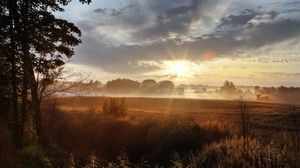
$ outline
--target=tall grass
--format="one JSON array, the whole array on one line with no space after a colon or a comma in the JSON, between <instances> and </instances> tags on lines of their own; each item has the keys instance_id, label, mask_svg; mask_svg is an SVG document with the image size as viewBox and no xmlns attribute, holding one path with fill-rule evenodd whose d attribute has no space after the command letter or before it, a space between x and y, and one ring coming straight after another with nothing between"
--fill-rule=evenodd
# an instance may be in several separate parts
<instances>
[{"instance_id":1,"label":"tall grass","mask_svg":"<svg viewBox=\"0 0 300 168\"><path fill-rule=\"evenodd\" d=\"M249 139L248 144L248 149L247 155L244 155L243 146L244 141L243 138L239 138L235 135L234 137L224 140L218 143L213 143L207 146L197 155L192 159L196 160L196 164L194 164L194 167L255 167L259 168L270 167L270 168L277 167L296 167L298 163L293 156L293 153L285 147L279 147L272 143L267 144L263 144L256 139Z\"/></svg>"},{"instance_id":2,"label":"tall grass","mask_svg":"<svg viewBox=\"0 0 300 168\"><path fill-rule=\"evenodd\" d=\"M200 167L215 168L254 167L261 168L292 167L296 168L300 167L297 147L297 143L294 136L298 129L275 130L268 128L255 127L255 122L253 122L245 102L240 102L240 113L236 114L238 122L232 122L235 120L220 119L216 117L205 120L193 116L189 117L184 117L180 115L148 114L139 113L139 116L128 114L123 117L118 117L114 115L100 115L97 111L93 110L86 112L67 113L57 110L50 116L46 125L48 134L52 143L52 147L45 149L33 145L29 146L18 152L18 158L23 167L39 167L94 168L124 168L163 167L186 168L196 168ZM285 115L287 122L292 117Z\"/></svg>"}]
</instances>

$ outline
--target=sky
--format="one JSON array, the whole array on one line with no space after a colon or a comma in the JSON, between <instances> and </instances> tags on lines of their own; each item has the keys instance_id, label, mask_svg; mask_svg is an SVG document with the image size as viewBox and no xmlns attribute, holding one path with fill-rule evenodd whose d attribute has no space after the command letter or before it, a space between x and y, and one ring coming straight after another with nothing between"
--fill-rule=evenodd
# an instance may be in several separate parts
<instances>
[{"instance_id":1,"label":"sky","mask_svg":"<svg viewBox=\"0 0 300 168\"><path fill-rule=\"evenodd\" d=\"M82 31L82 44L76 47L72 61L66 66L76 72L82 72L89 75L94 79L104 82L115 78L124 77L141 81L145 79L170 80L177 84L222 85L223 81L229 80L238 85L285 86L300 86L300 1L290 0L255 0L249 1L239 0L103 0L93 0L90 5L83 5L75 0L65 7L65 12L55 14L76 24Z\"/></svg>"}]
</instances>

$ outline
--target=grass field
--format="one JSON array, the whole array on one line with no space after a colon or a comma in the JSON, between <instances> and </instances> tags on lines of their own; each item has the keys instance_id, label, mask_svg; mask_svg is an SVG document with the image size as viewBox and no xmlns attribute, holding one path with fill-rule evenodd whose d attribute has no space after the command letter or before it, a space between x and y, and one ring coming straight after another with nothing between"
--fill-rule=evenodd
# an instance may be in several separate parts
<instances>
[{"instance_id":1,"label":"grass field","mask_svg":"<svg viewBox=\"0 0 300 168\"><path fill-rule=\"evenodd\" d=\"M240 106L239 101L209 100L162 98L125 98L127 110L123 117L103 115L102 107L109 97L68 97L49 100L44 105L44 109L47 119L46 128L51 141L56 149L51 163L59 166L64 164L66 159L70 154L76 158L78 167L88 164L91 155L96 157L100 167L127 167L123 165L125 161L128 167L148 167L146 166L138 166L146 161L149 167L161 166L168 167L266 167L298 167L299 163L297 135L299 119L299 107L290 105L258 102L245 102L246 110L249 117L249 123L247 123L247 146L243 149L243 136Z\"/></svg>"},{"instance_id":2,"label":"grass field","mask_svg":"<svg viewBox=\"0 0 300 168\"><path fill-rule=\"evenodd\" d=\"M216 119L223 119L227 120L231 119L235 119L240 116L239 101L212 100L190 99L161 98L160 98L135 98L129 97L125 98L129 115L142 115L153 116L157 115L162 116L170 116L192 117L199 120ZM286 125L286 120L290 111L292 113L293 106L291 105L248 101L250 102L246 102L247 111L250 113L251 119L259 123L270 123L275 122L274 127L278 126L283 127L277 122L284 122ZM64 112L95 112L101 114L104 102L110 98L105 97L70 97L57 100L58 109Z\"/></svg>"}]
</instances>

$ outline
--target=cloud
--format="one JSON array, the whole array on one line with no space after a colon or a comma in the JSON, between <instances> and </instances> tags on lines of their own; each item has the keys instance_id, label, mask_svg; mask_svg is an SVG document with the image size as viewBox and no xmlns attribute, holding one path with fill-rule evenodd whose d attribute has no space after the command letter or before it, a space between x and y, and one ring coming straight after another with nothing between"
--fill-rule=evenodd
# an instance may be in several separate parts
<instances>
[{"instance_id":1,"label":"cloud","mask_svg":"<svg viewBox=\"0 0 300 168\"><path fill-rule=\"evenodd\" d=\"M291 20L287 19L289 20L282 20L275 22L268 23L264 23L260 24L249 30L242 33L247 37L249 37L249 40L246 40L245 43L248 46L252 48L259 47L264 45L268 45L283 41L291 38L295 38L299 37L300 33L300 21L298 20Z\"/></svg>"},{"instance_id":2,"label":"cloud","mask_svg":"<svg viewBox=\"0 0 300 168\"><path fill-rule=\"evenodd\" d=\"M250 9L246 9L239 15L230 15L221 19L221 23L218 26L218 28L225 26L229 26L233 27L237 26L241 26L246 24L252 19L259 14L256 13L256 12Z\"/></svg>"},{"instance_id":3,"label":"cloud","mask_svg":"<svg viewBox=\"0 0 300 168\"><path fill-rule=\"evenodd\" d=\"M106 14L108 9L106 8L98 8L94 10L94 12L102 14Z\"/></svg>"},{"instance_id":4,"label":"cloud","mask_svg":"<svg viewBox=\"0 0 300 168\"><path fill-rule=\"evenodd\" d=\"M218 29L223 27L236 28L234 27L245 26L253 26L253 22L255 21L257 22L261 20L265 20L270 19L268 20L273 20L281 13L279 13L275 11L267 11L260 12L262 11L257 11L250 9L245 9L237 15L230 15L226 17L221 18L220 23L217 27Z\"/></svg>"},{"instance_id":5,"label":"cloud","mask_svg":"<svg viewBox=\"0 0 300 168\"><path fill-rule=\"evenodd\" d=\"M201 60L201 55L205 50L210 49L218 56L223 55L229 55L237 50L244 49L255 49L267 45L269 45L296 37L299 37L300 33L300 22L292 20L284 20L274 23L263 23L254 27L249 28L245 30L226 31L219 34L217 33L208 37L195 37L192 41L186 42L181 42L179 46L176 41L172 40L157 41L146 45L124 45L116 47L104 47L100 48L96 46L91 46L98 49L95 53L91 48L87 48L82 54L88 54L89 58L82 57L80 61L84 61L88 64L93 65L98 62L101 66L104 69L111 72L120 72L137 73L155 69L155 66L143 67L137 67L132 64L128 64L128 62L132 62L140 60L160 60L181 59L184 55L188 55L185 59L197 60ZM240 37L242 38L235 38Z\"/></svg>"},{"instance_id":6,"label":"cloud","mask_svg":"<svg viewBox=\"0 0 300 168\"><path fill-rule=\"evenodd\" d=\"M137 5L135 4L130 4L126 6L118 9L114 8L98 8L93 11L96 13L105 15L107 14L113 17L115 16L119 16L128 11L137 7Z\"/></svg>"},{"instance_id":7,"label":"cloud","mask_svg":"<svg viewBox=\"0 0 300 168\"><path fill-rule=\"evenodd\" d=\"M206 0L192 0L189 4L185 4L171 8L166 9L160 12L156 17L153 23L139 29L134 33L135 38L140 39L146 39L167 38L171 34L181 34L179 35L185 34L189 32L193 23L205 18L206 16L205 12L211 8L214 8L210 5L214 3L216 4L218 1L214 0L210 2Z\"/></svg>"},{"instance_id":8,"label":"cloud","mask_svg":"<svg viewBox=\"0 0 300 168\"><path fill-rule=\"evenodd\" d=\"M294 73L280 72L257 72L256 74L267 76L280 77L299 77L300 75L300 73Z\"/></svg>"},{"instance_id":9,"label":"cloud","mask_svg":"<svg viewBox=\"0 0 300 168\"><path fill-rule=\"evenodd\" d=\"M194 24L202 20L204 23L203 24L209 25L213 18L212 12L214 13L218 13L217 8L220 4L221 5L219 0L164 0L165 1L157 0L152 0L150 1L143 1L132 3L130 0L130 4L120 8L98 8L94 10L94 13L98 15L101 14L101 18L95 15L95 19L100 20L105 22L105 25L110 25L110 30L122 28L125 32L126 30L130 35L128 41L132 42L136 42L154 40L158 38L168 38L170 34L186 35L190 33L193 25Z\"/></svg>"},{"instance_id":10,"label":"cloud","mask_svg":"<svg viewBox=\"0 0 300 168\"><path fill-rule=\"evenodd\" d=\"M296 5L300 5L300 1L291 1L293 2L288 2L284 4L287 5L292 5L292 6Z\"/></svg>"},{"instance_id":11,"label":"cloud","mask_svg":"<svg viewBox=\"0 0 300 168\"><path fill-rule=\"evenodd\" d=\"M241 51L249 52L265 46L271 46L286 40L298 38L300 34L300 21L296 19L300 13L294 12L292 16L287 11L291 9L290 7L270 8L249 8L249 6L242 5L239 10L223 9L224 1L215 0L211 1L205 0L191 0L187 1L177 0L155 0L151 1L138 1L144 3L129 3L123 7L119 8L102 8L94 9L94 22L81 22L80 27L84 29L83 44L77 48L75 59L76 62L83 64L100 67L107 72L118 73L141 73L151 71L159 70L160 67L156 65L142 65L137 62L142 61L180 59L201 60L201 55L208 49L214 52L217 57L232 57L237 53ZM199 33L195 34L191 34L192 28L196 24L199 28ZM223 17L214 14L222 9L226 13L222 13ZM208 29L207 34L203 34L202 29ZM207 25L215 25L213 28L209 29ZM236 1L230 1L232 4ZM104 16L99 17L100 14Z\"/></svg>"}]
</instances>

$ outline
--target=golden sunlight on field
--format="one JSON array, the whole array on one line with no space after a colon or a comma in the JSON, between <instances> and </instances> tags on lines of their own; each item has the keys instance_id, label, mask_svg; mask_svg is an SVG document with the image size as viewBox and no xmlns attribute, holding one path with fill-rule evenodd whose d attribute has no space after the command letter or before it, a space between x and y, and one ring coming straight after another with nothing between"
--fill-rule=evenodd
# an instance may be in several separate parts
<instances>
[{"instance_id":1,"label":"golden sunlight on field","mask_svg":"<svg viewBox=\"0 0 300 168\"><path fill-rule=\"evenodd\" d=\"M128 111L128 113L134 115L139 114L153 114L172 115L185 116L196 117L202 120L212 117L229 119L234 118L238 116L240 112L238 101L210 100L185 99L161 98L125 98ZM105 101L109 99L108 97L72 97L68 98L58 99L58 107L61 111L73 113L80 112L91 112L102 113L102 107ZM290 105L276 104L267 103L251 102L247 102L248 109L251 113L252 117L255 118L264 120L268 119L267 116L279 116L283 115L286 111L290 109Z\"/></svg>"}]
</instances>

